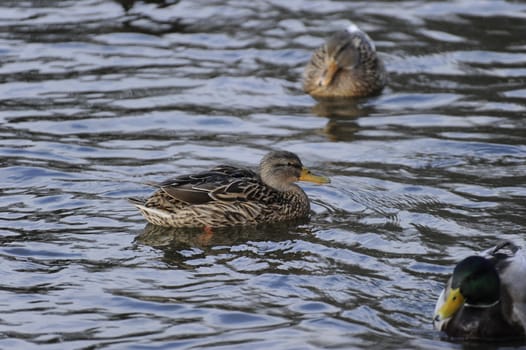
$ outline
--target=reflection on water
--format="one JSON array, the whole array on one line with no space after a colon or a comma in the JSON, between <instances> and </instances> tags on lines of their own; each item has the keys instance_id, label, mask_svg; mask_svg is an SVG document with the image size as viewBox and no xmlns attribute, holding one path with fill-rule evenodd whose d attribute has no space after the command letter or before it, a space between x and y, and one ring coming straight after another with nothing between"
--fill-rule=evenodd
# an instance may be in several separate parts
<instances>
[{"instance_id":1,"label":"reflection on water","mask_svg":"<svg viewBox=\"0 0 526 350\"><path fill-rule=\"evenodd\" d=\"M143 232L136 236L136 242L158 248L172 246L177 249L186 248L196 248L205 249L212 248L216 246L231 246L249 241L278 240L286 240L293 236L293 232L299 229L301 224L307 224L307 219L284 223L278 223L274 224L243 227L223 227L205 230L196 228L180 228L162 227L154 225L148 223L145 227Z\"/></svg>"},{"instance_id":2,"label":"reflection on water","mask_svg":"<svg viewBox=\"0 0 526 350\"><path fill-rule=\"evenodd\" d=\"M0 178L0 269L6 277L0 285L0 348L189 348L234 347L242 349L387 348L426 349L475 348L481 344L452 342L433 330L430 319L437 296L456 261L505 238L525 246L525 187L526 160L524 16L526 5L513 1L387 2L298 1L294 2L81 0L65 2L5 1L0 4ZM146 224L141 216L124 198L151 193L145 183L226 164L253 167L270 149L286 149L297 153L309 168L321 170L333 180L329 186L301 185L312 200L312 216L304 222L200 232L158 228ZM370 34L390 73L388 87L377 97L344 101L316 101L302 92L300 78L312 51L331 33L347 26L350 19Z\"/></svg>"},{"instance_id":3,"label":"reflection on water","mask_svg":"<svg viewBox=\"0 0 526 350\"><path fill-rule=\"evenodd\" d=\"M328 120L326 125L324 131L330 141L352 141L357 136L355 135L360 129L357 119L363 116L374 114L374 105L367 105L367 99L355 98L357 99L335 100L328 100L318 101L312 108L312 113Z\"/></svg>"}]
</instances>

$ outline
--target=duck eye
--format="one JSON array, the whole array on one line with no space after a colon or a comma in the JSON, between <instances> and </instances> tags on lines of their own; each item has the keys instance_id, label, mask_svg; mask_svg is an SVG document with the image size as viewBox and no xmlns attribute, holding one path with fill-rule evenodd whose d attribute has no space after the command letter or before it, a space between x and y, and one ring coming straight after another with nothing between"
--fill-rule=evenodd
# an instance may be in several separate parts
<instances>
[{"instance_id":1,"label":"duck eye","mask_svg":"<svg viewBox=\"0 0 526 350\"><path fill-rule=\"evenodd\" d=\"M296 168L301 169L301 165L297 164L299 163L291 162L287 162L286 165L288 167Z\"/></svg>"}]
</instances>

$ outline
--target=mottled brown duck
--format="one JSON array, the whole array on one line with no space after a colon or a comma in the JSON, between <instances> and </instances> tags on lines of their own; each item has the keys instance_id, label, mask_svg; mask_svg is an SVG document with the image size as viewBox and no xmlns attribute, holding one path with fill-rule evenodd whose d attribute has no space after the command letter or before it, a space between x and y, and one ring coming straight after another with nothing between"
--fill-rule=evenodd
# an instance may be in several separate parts
<instances>
[{"instance_id":1,"label":"mottled brown duck","mask_svg":"<svg viewBox=\"0 0 526 350\"><path fill-rule=\"evenodd\" d=\"M262 158L259 168L259 174L250 170L230 166L222 165L201 173L180 176L157 184L158 190L148 198L130 198L129 201L139 209L146 220L155 225L170 227L218 227L242 225L251 225L297 219L308 216L310 209L310 202L306 194L295 182L304 181L320 184L329 183L329 178L315 175L305 168L297 155L287 151L272 151Z\"/></svg>"},{"instance_id":2,"label":"mottled brown duck","mask_svg":"<svg viewBox=\"0 0 526 350\"><path fill-rule=\"evenodd\" d=\"M352 24L346 30L340 31L328 38L325 43L314 52L304 71L303 80L303 88L305 92L316 98L344 98L368 96L380 93L387 81L387 74L383 62L378 56L373 42L366 33L360 30L356 25Z\"/></svg>"}]
</instances>

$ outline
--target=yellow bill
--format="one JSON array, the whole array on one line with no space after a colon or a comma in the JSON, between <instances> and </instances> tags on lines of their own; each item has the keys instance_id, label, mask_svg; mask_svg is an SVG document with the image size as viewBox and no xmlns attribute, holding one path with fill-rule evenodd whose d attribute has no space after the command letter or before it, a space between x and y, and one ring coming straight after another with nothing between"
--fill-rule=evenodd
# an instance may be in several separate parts
<instances>
[{"instance_id":1,"label":"yellow bill","mask_svg":"<svg viewBox=\"0 0 526 350\"><path fill-rule=\"evenodd\" d=\"M464 303L464 297L460 292L460 288L451 289L448 295L446 300L437 312L437 314L440 318L440 320L446 319L454 315L460 308Z\"/></svg>"},{"instance_id":2,"label":"yellow bill","mask_svg":"<svg viewBox=\"0 0 526 350\"><path fill-rule=\"evenodd\" d=\"M330 179L326 177L312 174L307 168L303 167L300 174L299 181L303 181L310 182L318 184L323 184L330 183Z\"/></svg>"}]
</instances>

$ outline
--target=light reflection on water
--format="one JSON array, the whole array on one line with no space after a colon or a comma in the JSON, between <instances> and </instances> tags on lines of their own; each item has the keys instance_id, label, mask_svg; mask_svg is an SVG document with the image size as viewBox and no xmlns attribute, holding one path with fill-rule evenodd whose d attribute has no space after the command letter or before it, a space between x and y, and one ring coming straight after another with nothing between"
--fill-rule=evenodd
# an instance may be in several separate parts
<instances>
[{"instance_id":1,"label":"light reflection on water","mask_svg":"<svg viewBox=\"0 0 526 350\"><path fill-rule=\"evenodd\" d=\"M87 348L284 348L470 348L478 345L449 343L432 329L430 319L436 296L456 260L505 238L524 245L526 147L524 113L524 5L516 2L369 2L291 1L287 2L95 1L8 1L0 5L0 154L1 160L0 268L6 278L0 285L0 348ZM252 228L219 230L212 235L151 227L124 198L151 193L144 182L200 170L222 163L254 167L268 150L281 148L297 152L307 166L332 178L329 186L303 185L313 202L311 221ZM339 103L319 103L302 93L299 78L312 50L330 33L347 25L351 19L373 37L390 73L390 84L381 96Z\"/></svg>"}]
</instances>

